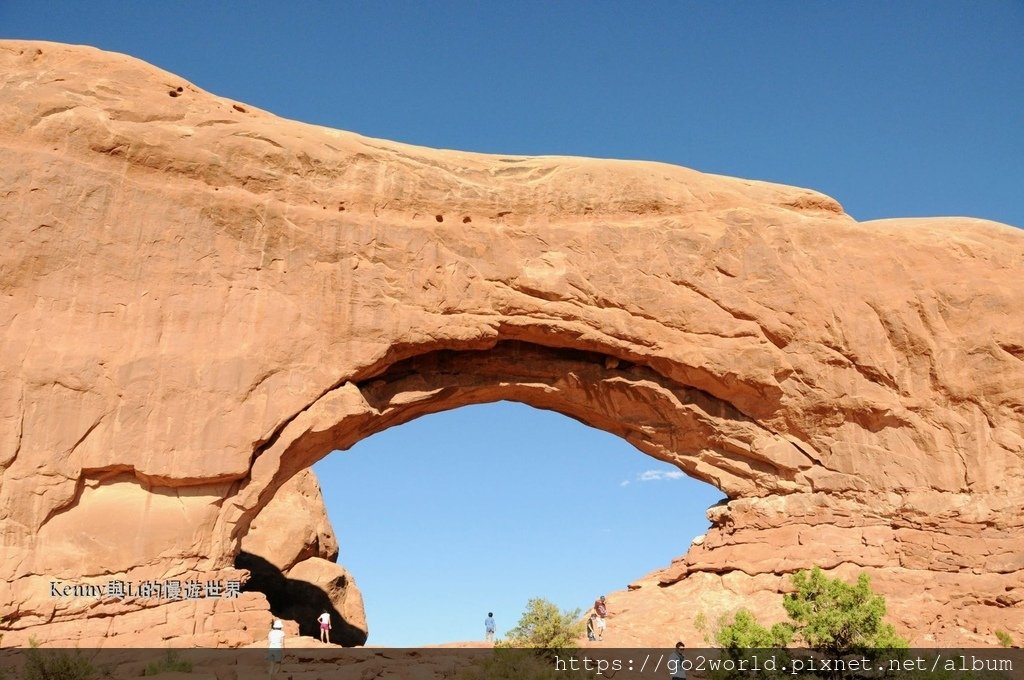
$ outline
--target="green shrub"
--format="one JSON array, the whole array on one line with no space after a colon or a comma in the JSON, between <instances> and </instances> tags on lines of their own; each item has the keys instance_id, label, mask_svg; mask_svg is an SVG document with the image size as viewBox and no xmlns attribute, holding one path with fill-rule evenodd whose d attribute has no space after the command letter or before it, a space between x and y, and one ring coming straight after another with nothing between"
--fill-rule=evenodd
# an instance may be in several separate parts
<instances>
[{"instance_id":1,"label":"green shrub","mask_svg":"<svg viewBox=\"0 0 1024 680\"><path fill-rule=\"evenodd\" d=\"M1011 636L1006 631L1002 630L996 630L994 633L1001 646L1009 648L1013 646L1013 640Z\"/></svg>"},{"instance_id":2,"label":"green shrub","mask_svg":"<svg viewBox=\"0 0 1024 680\"><path fill-rule=\"evenodd\" d=\"M794 624L794 629L810 648L835 654L868 649L906 649L909 642L896 634L894 627L883 621L887 608L884 596L873 594L868 576L862 573L854 586L840 580L828 578L820 568L816 567L809 572L802 570L791 577L797 592L784 596L783 605Z\"/></svg>"},{"instance_id":3,"label":"green shrub","mask_svg":"<svg viewBox=\"0 0 1024 680\"><path fill-rule=\"evenodd\" d=\"M143 674L145 676L152 676L167 672L181 672L188 673L192 671L192 666L191 662L181 659L176 651L168 649L160 660L151 663L147 665Z\"/></svg>"},{"instance_id":4,"label":"green shrub","mask_svg":"<svg viewBox=\"0 0 1024 680\"><path fill-rule=\"evenodd\" d=\"M92 664L80 651L76 650L72 653L61 650L41 650L36 640L30 640L30 648L26 650L25 664L22 670L21 676L22 680L89 680L98 676L97 670Z\"/></svg>"},{"instance_id":5,"label":"green shrub","mask_svg":"<svg viewBox=\"0 0 1024 680\"><path fill-rule=\"evenodd\" d=\"M789 623L776 623L769 629L759 623L751 612L742 608L734 614L732 620L721 618L715 630L708 630L706 616L699 614L694 624L704 633L706 641L727 649L784 648L798 638L811 649L836 657L851 652L878 649L896 650L908 648L908 641L896 634L894 627L883 620L887 611L885 598L872 592L867 574L861 574L854 585L827 577L819 567L808 571L801 571L790 577L796 592L783 596L783 605L790 619Z\"/></svg>"},{"instance_id":6,"label":"green shrub","mask_svg":"<svg viewBox=\"0 0 1024 680\"><path fill-rule=\"evenodd\" d=\"M508 632L506 639L499 641L489 656L463 670L460 676L461 680L565 680L566 672L558 670L554 661L556 657L570 655L575 652L578 642L584 631L585 622L580 619L580 610L562 611L554 604L542 597L529 600L525 610L515 627ZM593 678L593 672L574 672L572 677Z\"/></svg>"},{"instance_id":7,"label":"green shrub","mask_svg":"<svg viewBox=\"0 0 1024 680\"><path fill-rule=\"evenodd\" d=\"M516 627L509 631L507 639L498 643L497 647L534 648L551 650L575 648L584 630L585 622L580 619L580 610L562 611L554 604L544 598L532 598L529 602Z\"/></svg>"},{"instance_id":8,"label":"green shrub","mask_svg":"<svg viewBox=\"0 0 1024 680\"><path fill-rule=\"evenodd\" d=\"M759 624L752 613L745 609L741 609L735 613L732 622L722 621L714 635L714 640L719 646L729 649L752 649L779 648L788 646L792 640L794 633L792 626L784 623L776 623L769 629Z\"/></svg>"}]
</instances>

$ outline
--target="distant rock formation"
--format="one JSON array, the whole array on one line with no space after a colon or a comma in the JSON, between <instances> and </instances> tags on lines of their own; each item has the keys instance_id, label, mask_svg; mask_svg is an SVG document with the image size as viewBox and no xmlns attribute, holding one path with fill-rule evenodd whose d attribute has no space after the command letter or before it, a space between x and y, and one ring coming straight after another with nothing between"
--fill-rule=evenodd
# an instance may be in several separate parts
<instances>
[{"instance_id":1,"label":"distant rock formation","mask_svg":"<svg viewBox=\"0 0 1024 680\"><path fill-rule=\"evenodd\" d=\"M361 610L347 573L323 558L333 546L318 509L281 539L265 536L277 491L320 457L422 414L505 398L563 413L609 432L725 492L730 501L711 510L712 528L674 564L611 596L608 641L662 645L690 635L697 610L713 617L743 604L776 615L787 573L816 564L841 575L866 570L889 600L891 616L916 645L991 643L995 627L1024 639L1024 232L968 217L856 222L831 198L810 190L711 175L665 164L558 157L509 157L426 149L293 122L211 94L138 60L85 47L11 41L0 43L0 388L0 602L7 644L243 645L265 638L271 604L263 593L245 590L251 571L234 566L248 546L295 581L297 572L328 594L338 613ZM135 587L124 598L111 592L117 581Z\"/></svg>"}]
</instances>

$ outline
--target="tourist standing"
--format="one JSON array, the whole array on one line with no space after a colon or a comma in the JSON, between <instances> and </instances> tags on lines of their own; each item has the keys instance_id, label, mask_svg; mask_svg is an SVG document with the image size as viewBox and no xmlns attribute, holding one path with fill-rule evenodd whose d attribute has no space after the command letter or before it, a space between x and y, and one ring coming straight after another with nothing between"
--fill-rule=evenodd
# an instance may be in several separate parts
<instances>
[{"instance_id":1,"label":"tourist standing","mask_svg":"<svg viewBox=\"0 0 1024 680\"><path fill-rule=\"evenodd\" d=\"M603 594L594 604L594 612L597 618L596 622L597 640L601 641L606 628L606 622L607 610L606 599Z\"/></svg>"},{"instance_id":2,"label":"tourist standing","mask_svg":"<svg viewBox=\"0 0 1024 680\"><path fill-rule=\"evenodd\" d=\"M279 668L282 660L285 637L283 629L283 622L279 619L275 619L272 623L271 629L268 635L268 653L267 657L269 664L268 672L271 677L275 675Z\"/></svg>"},{"instance_id":3,"label":"tourist standing","mask_svg":"<svg viewBox=\"0 0 1024 680\"><path fill-rule=\"evenodd\" d=\"M318 617L318 621L320 629L320 641L326 643L330 644L331 616L325 609L322 614Z\"/></svg>"},{"instance_id":4,"label":"tourist standing","mask_svg":"<svg viewBox=\"0 0 1024 680\"><path fill-rule=\"evenodd\" d=\"M678 641L675 646L675 650L670 657L668 664L668 669L672 680L686 680L685 659L684 652L685 646L682 641Z\"/></svg>"},{"instance_id":5,"label":"tourist standing","mask_svg":"<svg viewBox=\"0 0 1024 680\"><path fill-rule=\"evenodd\" d=\"M496 628L495 620L493 617L493 612L489 612L484 622L485 628L485 640L488 642L493 642L495 638Z\"/></svg>"}]
</instances>

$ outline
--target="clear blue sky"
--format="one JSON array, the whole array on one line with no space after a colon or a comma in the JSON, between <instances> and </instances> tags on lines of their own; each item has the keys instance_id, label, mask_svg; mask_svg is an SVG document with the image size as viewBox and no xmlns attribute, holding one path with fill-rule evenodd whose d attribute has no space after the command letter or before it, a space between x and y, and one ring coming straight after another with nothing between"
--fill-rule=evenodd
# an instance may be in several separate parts
<instances>
[{"instance_id":1,"label":"clear blue sky","mask_svg":"<svg viewBox=\"0 0 1024 680\"><path fill-rule=\"evenodd\" d=\"M340 561L351 569L363 593L371 630L370 644L409 645L481 638L485 613L495 611L499 635L515 624L530 597L546 597L567 609L588 607L600 593L617 590L684 553L693 537L707 529L706 509L724 496L715 488L682 475L678 469L648 457L618 437L590 428L559 414L501 401L427 416L368 438L345 452L335 452L315 466L342 546Z\"/></svg>"},{"instance_id":2,"label":"clear blue sky","mask_svg":"<svg viewBox=\"0 0 1024 680\"><path fill-rule=\"evenodd\" d=\"M899 216L971 215L1024 227L1024 2L790 2L543 2L381 2L349 3L47 2L0 0L0 36L89 44L138 56L212 91L287 117L422 145L511 154L565 154L658 160L712 172L811 187L835 197L859 220ZM719 494L689 479L638 481L644 471L667 469L613 437L587 429L563 417L500 403L431 416L370 438L347 453L331 455L318 466L343 555L365 593L373 644L415 644L480 636L485 611L494 608L502 630L513 624L528 596L547 596L565 607L587 606L597 593L618 588L677 555L706 524L702 511Z\"/></svg>"}]
</instances>

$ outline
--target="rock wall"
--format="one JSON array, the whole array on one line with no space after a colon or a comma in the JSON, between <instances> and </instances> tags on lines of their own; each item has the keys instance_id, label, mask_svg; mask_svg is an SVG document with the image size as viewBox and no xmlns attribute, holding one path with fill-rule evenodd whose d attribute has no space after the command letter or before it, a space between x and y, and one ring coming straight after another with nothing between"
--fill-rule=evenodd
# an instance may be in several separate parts
<instances>
[{"instance_id":1,"label":"rock wall","mask_svg":"<svg viewBox=\"0 0 1024 680\"><path fill-rule=\"evenodd\" d=\"M287 481L330 451L428 412L506 398L564 413L620 436L729 495L706 539L669 568L610 598L621 639L661 643L688 632L696 600L719 611L745 603L776 604L787 572L815 563L842 572L866 569L890 598L892 614L916 642L983 643L996 625L1024 638L1024 427L1024 306L1018 285L1024 265L1024 233L1011 227L969 218L905 219L858 223L833 199L810 190L711 175L664 164L555 157L507 157L425 149L293 122L204 92L178 77L122 55L47 43L1 42L0 52L0 425L0 567L6 643L36 638L136 645L158 621L201 620L193 630L163 636L190 644L243 644L239 620L269 616L267 600L256 593L191 601L52 595L50 582L97 585L112 578L244 581L248 573L234 566L253 523Z\"/></svg>"}]
</instances>

